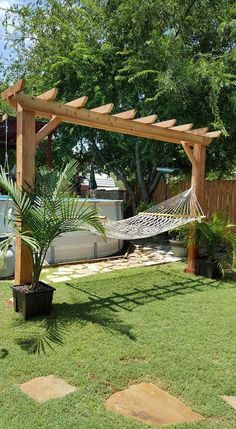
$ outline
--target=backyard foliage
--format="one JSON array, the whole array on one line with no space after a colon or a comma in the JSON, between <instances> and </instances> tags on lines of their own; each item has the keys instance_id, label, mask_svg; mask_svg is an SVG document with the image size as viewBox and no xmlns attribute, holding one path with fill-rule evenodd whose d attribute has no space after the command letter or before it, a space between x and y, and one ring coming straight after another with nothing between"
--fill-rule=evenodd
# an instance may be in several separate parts
<instances>
[{"instance_id":1,"label":"backyard foliage","mask_svg":"<svg viewBox=\"0 0 236 429\"><path fill-rule=\"evenodd\" d=\"M8 42L15 52L6 75L8 79L15 79L26 74L28 81L28 90L32 93L39 93L55 85L59 87L59 99L67 101L85 94L89 96L88 108L114 101L116 111L128 109L132 107L138 108L142 116L157 112L160 120L177 118L178 123L193 122L196 127L206 125L223 130L223 136L208 148L208 172L213 171L215 176L222 176L232 171L235 164L235 151L236 131L235 120L236 106L235 87L236 51L235 2L231 0L191 0L187 1L175 0L162 1L110 0L103 1L95 0L72 1L44 0L33 4L12 6L7 16L5 26L9 25ZM124 183L135 208L134 183L139 182L142 200L148 200L158 180L155 168L164 164L181 167L184 172L189 171L189 164L181 147L172 144L144 141L121 136L74 126L63 125L58 133L53 146L55 163L65 161L72 156L72 148L77 144L82 171L86 168L88 161L94 158L97 166L112 172Z\"/></svg>"}]
</instances>

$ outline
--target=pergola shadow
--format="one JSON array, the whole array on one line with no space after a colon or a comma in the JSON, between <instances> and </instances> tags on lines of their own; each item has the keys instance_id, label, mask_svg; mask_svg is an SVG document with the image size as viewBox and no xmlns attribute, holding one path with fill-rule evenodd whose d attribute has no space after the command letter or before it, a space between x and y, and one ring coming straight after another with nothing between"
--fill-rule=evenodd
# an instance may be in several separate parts
<instances>
[{"instance_id":1,"label":"pergola shadow","mask_svg":"<svg viewBox=\"0 0 236 429\"><path fill-rule=\"evenodd\" d=\"M154 283L150 286L146 288L137 285L131 292L113 292L106 296L102 296L97 293L91 292L73 283L65 283L66 287L70 288L73 302L69 303L54 303L51 317L42 320L43 333L38 336L31 336L27 338L19 338L16 343L24 350L31 354L46 353L47 348L52 348L56 345L63 345L69 327L76 322L83 328L88 323L92 323L107 331L128 337L132 341L136 340L133 330L133 326L124 322L118 315L122 311L132 312L138 307L146 305L155 301L162 301L177 296L183 296L187 294L203 292L206 287L219 288L220 282L211 281L206 282L200 277L195 277L191 278L175 273L171 274L160 268L157 273L160 274L162 279L161 284ZM83 294L88 298L83 303L77 293Z\"/></svg>"},{"instance_id":2,"label":"pergola shadow","mask_svg":"<svg viewBox=\"0 0 236 429\"><path fill-rule=\"evenodd\" d=\"M158 273L165 278L164 283L162 280L161 284L153 283L152 287L142 288L137 286L133 288L132 292L114 292L110 295L104 297L84 289L72 283L66 282L66 286L72 289L72 290L84 293L88 298L86 302L74 304L64 304L70 306L76 305L78 311L84 311L85 308L88 313L95 310L106 309L116 313L122 310L131 312L138 307L152 302L158 300L165 300L177 295L181 296L196 292L202 292L205 287L211 287L218 288L220 283L213 280L211 280L206 283L202 277L195 277L191 278L174 273L174 274L167 273L167 272L159 268Z\"/></svg>"}]
</instances>

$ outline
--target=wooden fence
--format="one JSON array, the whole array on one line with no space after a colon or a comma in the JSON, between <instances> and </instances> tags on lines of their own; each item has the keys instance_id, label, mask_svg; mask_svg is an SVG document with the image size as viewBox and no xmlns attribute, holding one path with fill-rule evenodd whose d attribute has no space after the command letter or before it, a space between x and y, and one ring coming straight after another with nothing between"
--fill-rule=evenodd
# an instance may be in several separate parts
<instances>
[{"instance_id":1,"label":"wooden fence","mask_svg":"<svg viewBox=\"0 0 236 429\"><path fill-rule=\"evenodd\" d=\"M215 211L220 211L226 213L230 222L236 224L236 181L230 180L214 180L212 181L206 181L205 184L204 201L202 207L204 213L209 220ZM172 196L189 188L190 186L190 180L185 180L187 181L182 181L175 184L166 186L164 182L160 182L153 194L152 199L157 203L158 203Z\"/></svg>"}]
</instances>

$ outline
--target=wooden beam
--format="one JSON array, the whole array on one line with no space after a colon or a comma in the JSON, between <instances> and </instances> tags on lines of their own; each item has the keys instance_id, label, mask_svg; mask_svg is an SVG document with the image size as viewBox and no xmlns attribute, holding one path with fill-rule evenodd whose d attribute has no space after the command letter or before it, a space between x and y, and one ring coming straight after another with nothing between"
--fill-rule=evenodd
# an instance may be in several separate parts
<instances>
[{"instance_id":1,"label":"wooden beam","mask_svg":"<svg viewBox=\"0 0 236 429\"><path fill-rule=\"evenodd\" d=\"M163 128L170 128L174 126L176 122L176 119L173 119L169 120L158 122L152 125L155 126Z\"/></svg>"},{"instance_id":2,"label":"wooden beam","mask_svg":"<svg viewBox=\"0 0 236 429\"><path fill-rule=\"evenodd\" d=\"M35 143L36 145L42 140L54 131L61 123L62 122L61 119L55 116L39 130L35 136Z\"/></svg>"},{"instance_id":3,"label":"wooden beam","mask_svg":"<svg viewBox=\"0 0 236 429\"><path fill-rule=\"evenodd\" d=\"M113 103L108 103L110 104L103 105L89 110L91 111L100 113L105 114L111 113L112 109L113 109L114 105Z\"/></svg>"},{"instance_id":4,"label":"wooden beam","mask_svg":"<svg viewBox=\"0 0 236 429\"><path fill-rule=\"evenodd\" d=\"M193 123L188 123L190 124L185 124L172 127L171 129L182 131L187 131L189 130L193 127Z\"/></svg>"},{"instance_id":5,"label":"wooden beam","mask_svg":"<svg viewBox=\"0 0 236 429\"><path fill-rule=\"evenodd\" d=\"M147 124L151 124L155 122L157 118L157 115L153 114L155 115L150 115L148 116L135 119L133 121L142 123Z\"/></svg>"},{"instance_id":6,"label":"wooden beam","mask_svg":"<svg viewBox=\"0 0 236 429\"><path fill-rule=\"evenodd\" d=\"M196 170L198 166L198 165L197 161L193 153L193 151L190 146L190 145L186 144L188 143L183 142L182 144L183 148L189 159L192 165Z\"/></svg>"},{"instance_id":7,"label":"wooden beam","mask_svg":"<svg viewBox=\"0 0 236 429\"><path fill-rule=\"evenodd\" d=\"M177 130L155 127L151 124L143 124L132 121L128 121L122 118L105 114L102 114L84 109L77 109L70 106L48 101L41 100L25 94L20 94L13 97L14 101L19 103L27 110L41 112L42 116L49 114L58 116L62 121L114 132L157 140L181 144L181 141L203 145L207 145L211 142L211 138L192 134Z\"/></svg>"},{"instance_id":8,"label":"wooden beam","mask_svg":"<svg viewBox=\"0 0 236 429\"><path fill-rule=\"evenodd\" d=\"M18 186L25 188L29 185L33 185L35 178L35 120L34 113L30 111L26 111L21 108L21 106L17 105L17 126L16 157L16 181ZM30 283L32 279L32 257L30 252L18 236L16 243L15 273L15 284L19 284Z\"/></svg>"},{"instance_id":9,"label":"wooden beam","mask_svg":"<svg viewBox=\"0 0 236 429\"><path fill-rule=\"evenodd\" d=\"M37 96L37 98L45 100L50 101L54 100L56 97L58 92L58 88L53 88Z\"/></svg>"},{"instance_id":10,"label":"wooden beam","mask_svg":"<svg viewBox=\"0 0 236 429\"><path fill-rule=\"evenodd\" d=\"M137 110L136 109L133 109L126 111L115 114L112 116L119 118L126 119L130 119L130 120L134 118L136 114Z\"/></svg>"},{"instance_id":11,"label":"wooden beam","mask_svg":"<svg viewBox=\"0 0 236 429\"><path fill-rule=\"evenodd\" d=\"M204 135L204 136L212 138L217 138L221 136L222 132L223 131L219 130L217 131L209 132Z\"/></svg>"},{"instance_id":12,"label":"wooden beam","mask_svg":"<svg viewBox=\"0 0 236 429\"><path fill-rule=\"evenodd\" d=\"M37 133L35 137L35 143L36 145L50 134L61 124L62 120L59 118L55 116L53 116L51 120L40 129ZM66 103L67 106L71 106L76 108L80 108L84 107L88 99L87 95L82 97L80 98Z\"/></svg>"},{"instance_id":13,"label":"wooden beam","mask_svg":"<svg viewBox=\"0 0 236 429\"><path fill-rule=\"evenodd\" d=\"M1 96L3 100L5 100L14 95L21 92L24 88L26 83L24 79L21 79L13 85L8 88L1 93Z\"/></svg>"},{"instance_id":14,"label":"wooden beam","mask_svg":"<svg viewBox=\"0 0 236 429\"><path fill-rule=\"evenodd\" d=\"M87 103L88 99L88 97L87 96L83 96L79 98L71 101L70 102L66 102L65 105L77 108L84 108Z\"/></svg>"},{"instance_id":15,"label":"wooden beam","mask_svg":"<svg viewBox=\"0 0 236 429\"><path fill-rule=\"evenodd\" d=\"M208 129L208 127L205 127L201 128L193 129L186 132L199 135L203 135L207 133Z\"/></svg>"}]
</instances>

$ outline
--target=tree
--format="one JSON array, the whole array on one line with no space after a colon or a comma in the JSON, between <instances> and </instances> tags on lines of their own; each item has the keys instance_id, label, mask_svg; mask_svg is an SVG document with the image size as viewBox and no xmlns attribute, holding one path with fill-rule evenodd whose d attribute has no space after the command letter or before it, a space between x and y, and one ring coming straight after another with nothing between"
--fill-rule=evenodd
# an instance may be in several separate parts
<instances>
[{"instance_id":1,"label":"tree","mask_svg":"<svg viewBox=\"0 0 236 429\"><path fill-rule=\"evenodd\" d=\"M6 18L5 27L10 23L16 31L8 33L8 43L14 47L16 54L7 73L10 79L15 79L23 74L27 75L29 92L39 93L56 84L59 88L59 99L66 101L85 94L89 96L88 108L111 102L115 102L116 112L136 107L142 116L157 112L160 120L177 118L178 123L193 122L198 127L209 123L210 127L223 129L223 137L209 147L207 161L207 172L213 172L218 178L230 171L235 164L236 127L235 122L236 103L235 90L236 53L235 48L235 2L231 0L190 0L184 2L180 0L148 0L141 2L134 0L43 0L33 5L11 7ZM121 178L135 205L134 184L139 181L142 199L150 199L153 186L159 180L154 168L164 164L182 168L184 172L189 171L189 163L181 148L177 145L146 141L78 127L63 126L56 139L54 146L55 153L63 150L62 159L73 156L72 148L77 144L87 150L86 160L93 159L95 150L97 163Z\"/></svg>"}]
</instances>

